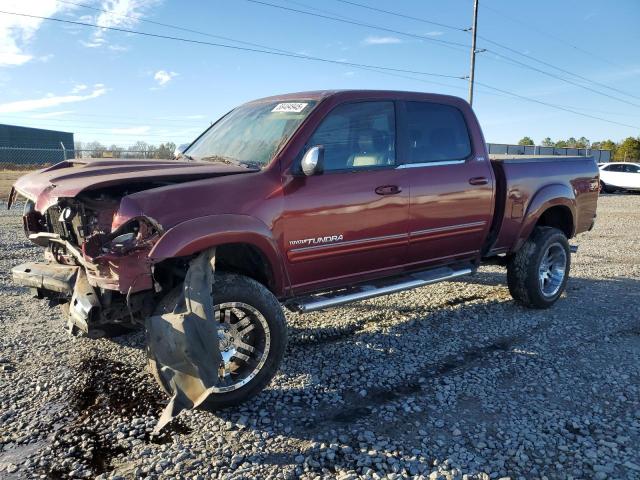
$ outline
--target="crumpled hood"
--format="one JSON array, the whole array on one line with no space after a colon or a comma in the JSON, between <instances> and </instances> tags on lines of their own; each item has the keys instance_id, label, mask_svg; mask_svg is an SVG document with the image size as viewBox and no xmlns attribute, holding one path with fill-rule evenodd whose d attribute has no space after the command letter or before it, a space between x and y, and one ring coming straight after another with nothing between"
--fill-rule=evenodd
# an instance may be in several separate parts
<instances>
[{"instance_id":1,"label":"crumpled hood","mask_svg":"<svg viewBox=\"0 0 640 480\"><path fill-rule=\"evenodd\" d=\"M123 160L83 159L65 161L39 171L33 172L20 177L14 185L15 191L35 202L37 211L44 211L56 203L59 198L72 198L84 191L117 185L154 181L163 181L178 183L207 178L256 171L240 166L189 161L130 159Z\"/></svg>"}]
</instances>

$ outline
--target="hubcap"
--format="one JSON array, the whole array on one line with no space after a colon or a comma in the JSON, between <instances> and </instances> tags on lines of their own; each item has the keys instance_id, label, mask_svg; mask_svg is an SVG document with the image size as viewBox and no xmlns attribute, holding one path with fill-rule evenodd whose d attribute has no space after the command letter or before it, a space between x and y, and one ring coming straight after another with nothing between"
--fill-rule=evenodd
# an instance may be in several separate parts
<instances>
[{"instance_id":1,"label":"hubcap","mask_svg":"<svg viewBox=\"0 0 640 480\"><path fill-rule=\"evenodd\" d=\"M210 390L217 393L229 392L240 388L254 378L262 368L267 359L270 348L270 331L266 320L262 314L252 306L239 302L227 302L215 306L215 320L219 322L218 329L219 348L222 360L218 368L219 384Z\"/></svg>"},{"instance_id":2,"label":"hubcap","mask_svg":"<svg viewBox=\"0 0 640 480\"><path fill-rule=\"evenodd\" d=\"M560 289L566 274L567 258L566 252L562 245L558 243L553 243L547 249L542 258L539 268L539 281L542 294L547 297L552 297L557 294Z\"/></svg>"}]
</instances>

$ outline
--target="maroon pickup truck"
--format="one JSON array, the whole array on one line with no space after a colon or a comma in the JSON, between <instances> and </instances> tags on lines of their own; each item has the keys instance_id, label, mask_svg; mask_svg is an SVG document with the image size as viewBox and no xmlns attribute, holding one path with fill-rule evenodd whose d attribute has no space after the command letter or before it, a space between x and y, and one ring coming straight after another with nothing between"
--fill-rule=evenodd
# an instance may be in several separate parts
<instances>
[{"instance_id":1,"label":"maroon pickup truck","mask_svg":"<svg viewBox=\"0 0 640 480\"><path fill-rule=\"evenodd\" d=\"M472 274L483 261L506 265L509 290L516 301L527 307L547 308L563 293L569 273L571 248L567 240L593 227L599 190L598 168L591 157L521 157L489 158L482 132L470 105L458 98L432 94L384 91L323 91L290 94L253 101L234 109L210 127L172 161L99 159L66 161L18 179L10 196L9 206L18 194L25 198L24 227L28 238L45 249L45 261L13 267L14 281L63 304L70 330L93 337L109 334L117 327L146 324L150 367L161 385L183 409L205 403L215 408L236 403L261 390L273 377L282 359L286 343L286 325L281 305L298 312L309 312Z\"/></svg>"}]
</instances>

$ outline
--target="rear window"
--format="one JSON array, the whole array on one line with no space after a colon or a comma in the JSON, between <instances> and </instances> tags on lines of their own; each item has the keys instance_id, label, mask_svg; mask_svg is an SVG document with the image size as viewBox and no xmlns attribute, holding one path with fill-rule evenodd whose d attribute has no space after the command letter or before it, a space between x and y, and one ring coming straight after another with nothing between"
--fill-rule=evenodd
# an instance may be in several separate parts
<instances>
[{"instance_id":1,"label":"rear window","mask_svg":"<svg viewBox=\"0 0 640 480\"><path fill-rule=\"evenodd\" d=\"M406 102L407 134L409 144L407 149L408 163L419 163L464 160L471 154L471 147L468 130L462 114L457 108L451 106L426 102Z\"/></svg>"}]
</instances>

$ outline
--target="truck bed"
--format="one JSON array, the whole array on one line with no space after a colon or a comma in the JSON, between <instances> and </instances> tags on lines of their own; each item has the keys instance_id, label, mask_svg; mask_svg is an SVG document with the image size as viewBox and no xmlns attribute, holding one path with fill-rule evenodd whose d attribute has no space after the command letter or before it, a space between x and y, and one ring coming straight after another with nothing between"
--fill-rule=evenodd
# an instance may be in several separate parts
<instances>
[{"instance_id":1,"label":"truck bed","mask_svg":"<svg viewBox=\"0 0 640 480\"><path fill-rule=\"evenodd\" d=\"M569 238L590 229L594 221L599 189L599 175L596 162L592 157L576 156L522 155L507 155L499 154L489 156L496 178L496 209L494 214L493 239L488 255L493 255L517 250L530 233L532 226L527 224L529 218L535 218L531 214L536 207L536 200L545 195L558 195L561 191L572 200L572 204L561 207L570 209L574 220L567 233Z\"/></svg>"}]
</instances>

